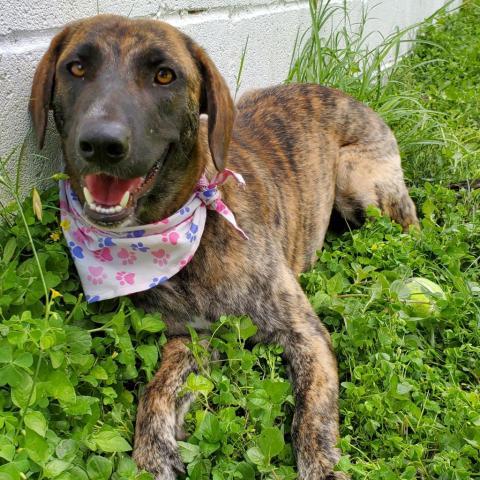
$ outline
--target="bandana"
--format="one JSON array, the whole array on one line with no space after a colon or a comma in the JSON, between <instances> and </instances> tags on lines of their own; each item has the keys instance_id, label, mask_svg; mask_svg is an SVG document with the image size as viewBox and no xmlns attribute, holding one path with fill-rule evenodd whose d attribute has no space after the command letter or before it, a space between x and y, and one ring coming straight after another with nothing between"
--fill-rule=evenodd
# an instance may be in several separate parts
<instances>
[{"instance_id":1,"label":"bandana","mask_svg":"<svg viewBox=\"0 0 480 480\"><path fill-rule=\"evenodd\" d=\"M232 171L225 169L208 182L205 175L200 178L192 195L183 207L169 217L151 224L141 226L112 228L104 230L87 219L83 213L83 207L68 181L60 181L60 195L61 223L64 234L79 275L87 301L90 303L143 291L153 288L167 281L189 263L199 246L206 222L207 209L215 211L227 220L244 238L248 238L237 224L234 216L222 200L217 187L232 177L241 185L245 184L242 176Z\"/></svg>"}]
</instances>

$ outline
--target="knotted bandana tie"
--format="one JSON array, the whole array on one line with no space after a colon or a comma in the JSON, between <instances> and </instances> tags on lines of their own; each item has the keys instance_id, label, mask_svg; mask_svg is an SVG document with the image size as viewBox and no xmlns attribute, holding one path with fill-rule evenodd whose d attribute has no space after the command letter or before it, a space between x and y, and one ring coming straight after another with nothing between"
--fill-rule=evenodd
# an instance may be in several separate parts
<instances>
[{"instance_id":1,"label":"knotted bandana tie","mask_svg":"<svg viewBox=\"0 0 480 480\"><path fill-rule=\"evenodd\" d=\"M217 187L232 177L241 185L246 184L241 175L227 169L217 174L209 183L205 175L200 178L193 194L182 208L169 217L151 224L140 226L103 229L88 220L83 213L83 208L69 181L60 181L60 191L61 225L80 278L86 298L90 303L146 290L161 284L176 274L190 261L199 246L206 222L207 209L215 211L222 216L246 239L247 236L237 224L234 216L222 200Z\"/></svg>"}]
</instances>

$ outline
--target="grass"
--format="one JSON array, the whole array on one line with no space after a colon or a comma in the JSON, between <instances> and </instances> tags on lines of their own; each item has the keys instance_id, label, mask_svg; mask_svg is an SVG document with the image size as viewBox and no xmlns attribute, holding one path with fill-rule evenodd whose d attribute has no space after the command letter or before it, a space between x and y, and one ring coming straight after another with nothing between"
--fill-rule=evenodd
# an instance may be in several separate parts
<instances>
[{"instance_id":1,"label":"grass","mask_svg":"<svg viewBox=\"0 0 480 480\"><path fill-rule=\"evenodd\" d=\"M421 149L404 149L405 164L409 178L414 182L421 185L425 180L433 180L438 183L447 184L451 182L480 178L480 139L478 132L480 121L480 99L477 88L480 71L479 53L480 49L480 3L474 0L466 2L462 11L453 17L441 16L437 21L422 29L420 40L428 40L431 45L419 44L412 55L404 63L405 71L402 75L402 83L419 98L425 108L437 112L438 124L437 137L438 143ZM401 130L400 125L393 125L397 130Z\"/></svg>"},{"instance_id":2,"label":"grass","mask_svg":"<svg viewBox=\"0 0 480 480\"><path fill-rule=\"evenodd\" d=\"M394 32L374 47L368 45L374 32L368 33L368 18L375 15L375 10L362 12L360 20L355 23L346 7L329 1L311 3L312 27L297 42L288 81L312 82L337 87L377 110L394 130L400 145L407 175L411 183L421 184L427 180L446 183L480 176L478 127L479 97L475 90L479 73L478 54L479 49L478 2L468 0L461 13L453 16L442 15L442 9L421 25L420 34L412 41L412 36L419 24ZM399 53L405 44L415 46L413 54L399 61ZM321 33L330 24L335 28L326 38Z\"/></svg>"},{"instance_id":3,"label":"grass","mask_svg":"<svg viewBox=\"0 0 480 480\"><path fill-rule=\"evenodd\" d=\"M338 358L341 381L341 460L338 468L360 480L417 479L466 480L480 477L480 333L480 249L479 190L447 188L448 183L479 178L479 97L475 90L480 82L480 0L472 0L450 18L442 15L422 27L413 52L403 60L395 57L403 37L396 33L373 51L342 9L327 3L312 5L313 29L298 41L289 81L316 81L341 88L377 109L394 130L400 142L406 173L421 216L422 232L407 235L372 208L370 221L362 228L339 236L330 235L315 267L299 278L316 311L331 331ZM18 183L2 168L0 183L15 200L1 211L4 222L0 235L0 480L41 479L76 480L145 480L152 477L137 470L129 456L138 394L154 373L165 338L165 326L159 315L145 315L126 299L87 305L81 296L79 282L60 232L56 190L49 190L20 201ZM210 365L187 379L185 390L198 392L198 400L187 418L188 439L179 445L190 479L295 479L294 461L290 439L293 399L279 347L259 345L251 349L246 346L256 327L247 318L220 318L209 341L221 353L220 360L211 357L193 333L192 348L200 363ZM406 303L401 288L410 277L425 277L439 285L445 295L427 297L428 312ZM336 34L326 39L318 35L321 23L341 22Z\"/></svg>"}]
</instances>

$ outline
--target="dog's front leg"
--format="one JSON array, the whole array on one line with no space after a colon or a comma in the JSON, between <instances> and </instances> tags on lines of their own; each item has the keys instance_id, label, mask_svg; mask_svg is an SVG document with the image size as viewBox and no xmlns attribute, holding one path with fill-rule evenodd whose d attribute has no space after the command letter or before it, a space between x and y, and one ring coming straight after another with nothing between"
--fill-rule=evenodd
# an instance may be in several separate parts
<instances>
[{"instance_id":1,"label":"dog's front leg","mask_svg":"<svg viewBox=\"0 0 480 480\"><path fill-rule=\"evenodd\" d=\"M303 312L305 321L297 323L299 328L295 340L291 337L286 337L286 341L282 342L285 349L285 353L291 367L296 403L294 418L292 426L292 437L296 453L299 480L319 480L348 478L339 473L334 473L333 469L339 459L339 452L336 446L338 439L338 382L336 362L332 352L328 334L317 317L309 312Z\"/></svg>"},{"instance_id":2,"label":"dog's front leg","mask_svg":"<svg viewBox=\"0 0 480 480\"><path fill-rule=\"evenodd\" d=\"M180 397L179 394L189 373L197 371L196 363L191 352L186 345L191 339L184 337L178 337L169 341L163 348L161 365L155 376L148 385L143 396L140 401L137 414L133 457L138 466L154 474L157 480L175 480L178 474L184 472L184 466L179 454L176 440L182 438L183 417L193 399L191 393Z\"/></svg>"},{"instance_id":3,"label":"dog's front leg","mask_svg":"<svg viewBox=\"0 0 480 480\"><path fill-rule=\"evenodd\" d=\"M291 368L296 404L292 430L292 434L296 455L299 480L312 480L345 479L349 477L332 471L339 458L339 452L336 446L338 439L338 380L337 367L328 332L314 312L293 274L285 271L279 278L278 284L274 286L274 294L268 302L265 298L263 316L258 323L261 340L281 345Z\"/></svg>"}]
</instances>

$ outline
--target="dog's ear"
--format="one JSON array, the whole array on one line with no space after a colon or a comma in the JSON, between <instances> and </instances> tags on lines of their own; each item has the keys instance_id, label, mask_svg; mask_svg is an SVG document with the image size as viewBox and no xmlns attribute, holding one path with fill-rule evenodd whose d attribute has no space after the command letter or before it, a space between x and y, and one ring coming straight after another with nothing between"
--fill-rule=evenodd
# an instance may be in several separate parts
<instances>
[{"instance_id":1,"label":"dog's ear","mask_svg":"<svg viewBox=\"0 0 480 480\"><path fill-rule=\"evenodd\" d=\"M35 72L33 80L29 105L29 109L33 124L38 146L41 150L43 148L48 118L48 113L53 97L54 84L56 65L65 40L71 28L67 27L56 35L52 40L48 49L40 61Z\"/></svg>"},{"instance_id":2,"label":"dog's ear","mask_svg":"<svg viewBox=\"0 0 480 480\"><path fill-rule=\"evenodd\" d=\"M190 45L190 49L199 67L202 79L202 88L200 109L200 113L206 113L208 116L208 138L210 151L215 165L219 172L224 169L233 127L235 113L234 104L228 87L224 79L213 62L204 50L200 47L192 42Z\"/></svg>"}]
</instances>

